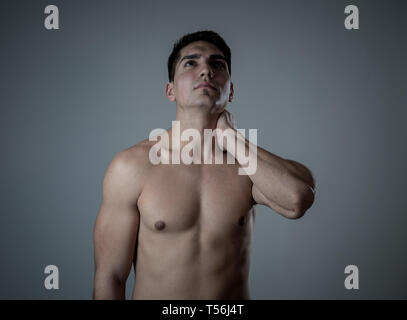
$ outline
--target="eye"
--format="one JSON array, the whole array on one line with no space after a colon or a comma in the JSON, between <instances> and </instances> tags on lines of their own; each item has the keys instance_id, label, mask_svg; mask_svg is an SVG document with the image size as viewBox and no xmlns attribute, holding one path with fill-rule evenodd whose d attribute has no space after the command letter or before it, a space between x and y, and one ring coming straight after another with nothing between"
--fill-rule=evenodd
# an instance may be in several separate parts
<instances>
[{"instance_id":1,"label":"eye","mask_svg":"<svg viewBox=\"0 0 407 320\"><path fill-rule=\"evenodd\" d=\"M216 68L220 68L225 69L226 67L224 63L220 61L215 61L211 64Z\"/></svg>"},{"instance_id":2,"label":"eye","mask_svg":"<svg viewBox=\"0 0 407 320\"><path fill-rule=\"evenodd\" d=\"M195 61L191 60L189 60L183 65L186 67L189 65L195 65L196 64Z\"/></svg>"}]
</instances>

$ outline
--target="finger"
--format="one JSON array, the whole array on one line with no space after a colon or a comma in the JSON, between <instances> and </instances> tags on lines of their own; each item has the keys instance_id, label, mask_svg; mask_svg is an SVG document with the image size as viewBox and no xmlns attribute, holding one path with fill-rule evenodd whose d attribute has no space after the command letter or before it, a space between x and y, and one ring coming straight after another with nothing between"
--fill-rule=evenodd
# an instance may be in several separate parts
<instances>
[{"instance_id":1,"label":"finger","mask_svg":"<svg viewBox=\"0 0 407 320\"><path fill-rule=\"evenodd\" d=\"M234 116L229 112L228 111L229 117L229 119L228 119L230 123L231 123L233 127L236 127L236 124Z\"/></svg>"}]
</instances>

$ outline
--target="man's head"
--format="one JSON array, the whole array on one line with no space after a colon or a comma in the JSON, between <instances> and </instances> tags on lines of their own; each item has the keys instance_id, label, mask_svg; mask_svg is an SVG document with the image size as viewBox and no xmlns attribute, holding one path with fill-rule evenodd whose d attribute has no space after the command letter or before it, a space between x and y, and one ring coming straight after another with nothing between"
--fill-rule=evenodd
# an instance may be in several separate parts
<instances>
[{"instance_id":1,"label":"man's head","mask_svg":"<svg viewBox=\"0 0 407 320\"><path fill-rule=\"evenodd\" d=\"M231 60L231 54L230 49L223 39L216 33L212 31L199 31L184 36L174 44L173 50L168 60L168 73L169 81L166 86L166 95L170 101L177 101L177 105L186 106L192 105L199 106L208 106L215 105L219 109L224 109L228 101L232 101L233 91L233 85L230 80Z\"/></svg>"},{"instance_id":2,"label":"man's head","mask_svg":"<svg viewBox=\"0 0 407 320\"><path fill-rule=\"evenodd\" d=\"M229 47L221 36L216 33L212 31L199 31L194 33L186 34L174 44L173 49L168 59L167 68L168 66L168 72L169 82L174 82L175 68L180 58L180 51L189 44L193 42L199 41L203 41L211 43L217 47L222 53L228 66L229 74L231 76L231 52Z\"/></svg>"}]
</instances>

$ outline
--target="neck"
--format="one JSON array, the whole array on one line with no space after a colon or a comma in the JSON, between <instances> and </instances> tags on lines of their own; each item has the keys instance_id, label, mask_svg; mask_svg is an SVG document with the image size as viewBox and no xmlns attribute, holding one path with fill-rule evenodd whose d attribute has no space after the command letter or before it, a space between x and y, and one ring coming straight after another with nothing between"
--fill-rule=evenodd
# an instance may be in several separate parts
<instances>
[{"instance_id":1,"label":"neck","mask_svg":"<svg viewBox=\"0 0 407 320\"><path fill-rule=\"evenodd\" d=\"M202 133L204 129L215 129L217 124L217 120L220 113L216 112L209 112L203 109L195 108L187 110L182 110L179 108L177 108L176 116L176 120L180 122L180 127L181 133L186 129L195 129Z\"/></svg>"},{"instance_id":2,"label":"neck","mask_svg":"<svg viewBox=\"0 0 407 320\"><path fill-rule=\"evenodd\" d=\"M216 129L218 119L220 112L216 112L210 113L206 109L198 108L192 108L187 110L183 109L177 107L176 116L176 121L179 121L179 128L180 136L186 129L193 129L197 130L200 134L200 141L199 143L203 144L204 140L204 129ZM170 144L172 148L179 149L190 142L185 141L181 141L179 146L176 141L172 141L172 134L174 127L173 127L168 130L170 137ZM194 141L198 143L195 139Z\"/></svg>"}]
</instances>

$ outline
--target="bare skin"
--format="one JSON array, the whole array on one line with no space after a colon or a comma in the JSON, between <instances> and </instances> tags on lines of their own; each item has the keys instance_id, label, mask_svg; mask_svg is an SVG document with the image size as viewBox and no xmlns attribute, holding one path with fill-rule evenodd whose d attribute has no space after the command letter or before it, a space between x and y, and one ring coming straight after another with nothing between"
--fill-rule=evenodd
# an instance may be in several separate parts
<instances>
[{"instance_id":1,"label":"bare skin","mask_svg":"<svg viewBox=\"0 0 407 320\"><path fill-rule=\"evenodd\" d=\"M149 160L149 151L155 142L145 140L130 148L122 151L116 155L106 172L103 184L103 199L94 228L95 260L94 299L125 299L125 282L134 263L135 283L132 299L250 299L248 286L249 262L255 204L263 204L287 218L294 219L301 217L314 201L314 181L309 170L297 162L283 159L259 147L257 172L251 175L238 175L238 168L242 166L239 158L235 164L227 164L226 155L230 150L215 143L214 147L223 148L224 164L167 164L153 165ZM177 103L177 119L181 124L181 132L187 128L194 128L202 132L206 128L217 128L224 130L233 127L231 116L225 109L227 103L232 101L234 91L227 68L220 66L221 61L211 58L211 54L224 55L217 47L204 41L190 43L181 50L174 80L166 85L166 94L169 100ZM235 131L237 142L248 148L249 142ZM197 88L202 81L209 81L215 88ZM170 142L169 154L183 147ZM198 54L190 63L181 57ZM170 138L172 129L168 130Z\"/></svg>"}]
</instances>

